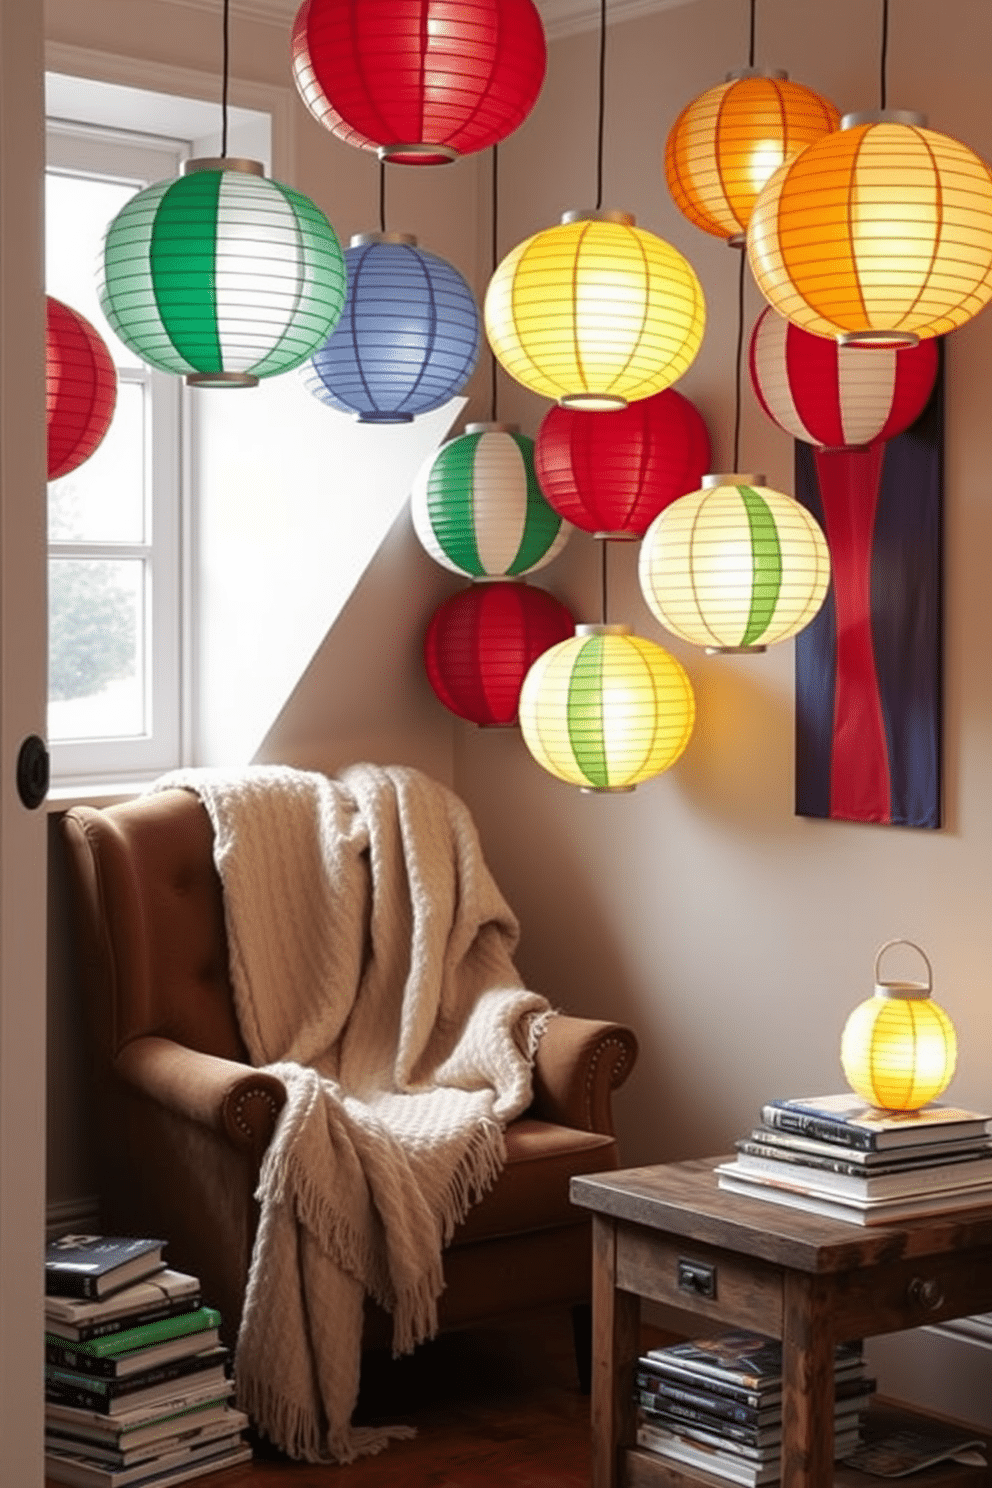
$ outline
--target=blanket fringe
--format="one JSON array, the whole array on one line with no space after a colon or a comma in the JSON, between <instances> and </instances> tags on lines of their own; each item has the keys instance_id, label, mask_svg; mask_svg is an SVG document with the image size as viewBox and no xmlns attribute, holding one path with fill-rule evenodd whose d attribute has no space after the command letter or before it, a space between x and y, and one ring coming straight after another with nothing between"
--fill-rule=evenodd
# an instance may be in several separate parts
<instances>
[{"instance_id":1,"label":"blanket fringe","mask_svg":"<svg viewBox=\"0 0 992 1488\"><path fill-rule=\"evenodd\" d=\"M391 1440L411 1439L417 1435L416 1428L408 1425L378 1426L344 1426L328 1432L312 1413L282 1393L270 1382L251 1377L236 1380L237 1405L250 1416L255 1427L292 1458L313 1463L349 1463L361 1456L378 1454L386 1448Z\"/></svg>"}]
</instances>

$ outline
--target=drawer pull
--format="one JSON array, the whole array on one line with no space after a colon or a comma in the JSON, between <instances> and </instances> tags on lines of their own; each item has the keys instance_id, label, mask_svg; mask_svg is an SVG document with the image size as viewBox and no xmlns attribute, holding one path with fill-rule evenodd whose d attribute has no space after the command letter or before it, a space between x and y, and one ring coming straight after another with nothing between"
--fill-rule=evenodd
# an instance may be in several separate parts
<instances>
[{"instance_id":1,"label":"drawer pull","mask_svg":"<svg viewBox=\"0 0 992 1488\"><path fill-rule=\"evenodd\" d=\"M716 1299L716 1266L679 1258L677 1265L677 1285L679 1290L701 1298Z\"/></svg>"},{"instance_id":2,"label":"drawer pull","mask_svg":"<svg viewBox=\"0 0 992 1488\"><path fill-rule=\"evenodd\" d=\"M925 1279L916 1276L910 1282L907 1289L908 1298L915 1305L929 1311L935 1311L944 1304L944 1295L939 1281L935 1278Z\"/></svg>"}]
</instances>

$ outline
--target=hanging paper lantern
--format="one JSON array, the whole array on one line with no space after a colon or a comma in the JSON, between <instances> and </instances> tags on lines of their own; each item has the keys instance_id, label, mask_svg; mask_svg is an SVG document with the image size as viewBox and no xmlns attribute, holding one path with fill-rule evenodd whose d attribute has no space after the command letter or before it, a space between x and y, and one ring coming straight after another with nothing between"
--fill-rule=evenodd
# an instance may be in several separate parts
<instances>
[{"instance_id":1,"label":"hanging paper lantern","mask_svg":"<svg viewBox=\"0 0 992 1488\"><path fill-rule=\"evenodd\" d=\"M535 467L539 484L551 507L570 523L603 539L641 538L653 518L674 499L698 487L710 464L710 440L703 418L688 398L671 388L615 411L596 413L554 405L540 425L535 444Z\"/></svg>"},{"instance_id":2,"label":"hanging paper lantern","mask_svg":"<svg viewBox=\"0 0 992 1488\"><path fill-rule=\"evenodd\" d=\"M46 394L48 479L52 480L71 473L94 453L110 426L116 405L117 373L108 347L93 325L80 313L51 296L46 296Z\"/></svg>"},{"instance_id":3,"label":"hanging paper lantern","mask_svg":"<svg viewBox=\"0 0 992 1488\"><path fill-rule=\"evenodd\" d=\"M681 756L689 741L695 721L695 701L691 683L682 665L662 647L635 635L624 625L578 625L574 636L550 648L535 662L525 678L520 697L520 723L524 741L539 765L560 779L590 792L625 792L669 768Z\"/></svg>"},{"instance_id":4,"label":"hanging paper lantern","mask_svg":"<svg viewBox=\"0 0 992 1488\"><path fill-rule=\"evenodd\" d=\"M517 431L516 426L497 423L468 424L464 434L446 443L422 465L411 492L411 514L416 533L425 550L442 566L475 577L521 576L541 568L559 554L571 531L543 497L534 470L534 442Z\"/></svg>"},{"instance_id":5,"label":"hanging paper lantern","mask_svg":"<svg viewBox=\"0 0 992 1488\"><path fill-rule=\"evenodd\" d=\"M325 343L317 350L305 372L306 385L316 397L335 409L355 414L362 423L403 423L445 404L463 388L476 366L481 338L477 306L467 281L450 263L417 247L414 236L396 233L355 234L345 254L348 290L345 312Z\"/></svg>"},{"instance_id":6,"label":"hanging paper lantern","mask_svg":"<svg viewBox=\"0 0 992 1488\"><path fill-rule=\"evenodd\" d=\"M546 71L546 42L540 15L531 0L306 0L297 13L292 36L292 71L303 101L319 122L348 144L378 151L381 160L406 164L439 164L497 144L521 124L536 102Z\"/></svg>"},{"instance_id":7,"label":"hanging paper lantern","mask_svg":"<svg viewBox=\"0 0 992 1488\"><path fill-rule=\"evenodd\" d=\"M863 348L842 345L798 328L767 306L756 320L749 347L750 378L759 403L770 418L793 437L826 449L863 448L877 439L892 439L916 421L928 402L938 371L938 344L932 337L916 346Z\"/></svg>"},{"instance_id":8,"label":"hanging paper lantern","mask_svg":"<svg viewBox=\"0 0 992 1488\"><path fill-rule=\"evenodd\" d=\"M884 112L873 115L847 115L838 131L809 146L775 173L759 196L748 229L748 257L761 293L781 315L813 334L838 337L845 343L906 345L954 330L978 313L992 296L992 173L984 161L962 143L924 127L924 115Z\"/></svg>"},{"instance_id":9,"label":"hanging paper lantern","mask_svg":"<svg viewBox=\"0 0 992 1488\"><path fill-rule=\"evenodd\" d=\"M763 475L706 475L701 489L680 498L663 511L649 527L639 554L639 580L644 599L657 619L671 632L711 651L757 651L797 634L815 617L826 595L830 577L829 550L819 525L801 502L766 487Z\"/></svg>"},{"instance_id":10,"label":"hanging paper lantern","mask_svg":"<svg viewBox=\"0 0 992 1488\"><path fill-rule=\"evenodd\" d=\"M521 685L531 665L544 651L572 634L575 620L565 606L547 592L521 582L498 582L474 584L443 603L429 622L424 644L425 667L433 690L445 707L460 717L485 727L507 727L517 724Z\"/></svg>"},{"instance_id":11,"label":"hanging paper lantern","mask_svg":"<svg viewBox=\"0 0 992 1488\"><path fill-rule=\"evenodd\" d=\"M188 383L206 387L247 386L300 365L326 337L341 315L345 293L345 273L340 245L332 227L315 203L285 185L266 179L258 162L223 159L188 160L183 177L154 184L133 197L108 226L103 249L100 300L106 318L122 341L151 366L185 376Z\"/></svg>"},{"instance_id":12,"label":"hanging paper lantern","mask_svg":"<svg viewBox=\"0 0 992 1488\"><path fill-rule=\"evenodd\" d=\"M846 1021L841 1040L841 1063L851 1088L873 1106L888 1110L917 1111L943 1093L954 1074L957 1052L955 1027L946 1012L932 998L932 968L924 952L912 942L892 941L880 947L875 964L875 995L856 1007ZM886 949L899 944L911 945L925 959L928 973L928 982L879 980L879 962Z\"/></svg>"},{"instance_id":13,"label":"hanging paper lantern","mask_svg":"<svg viewBox=\"0 0 992 1488\"><path fill-rule=\"evenodd\" d=\"M682 376L698 353L705 325L705 305L701 285L689 262L668 243L637 226L627 213L569 213L558 224L523 241L503 259L491 280L485 300L486 329L493 352L507 372L528 389L568 406L596 410L615 409L663 390Z\"/></svg>"},{"instance_id":14,"label":"hanging paper lantern","mask_svg":"<svg viewBox=\"0 0 992 1488\"><path fill-rule=\"evenodd\" d=\"M785 71L763 74L752 70L730 76L725 82L704 92L682 110L666 138L665 170L668 187L676 206L695 226L734 245L742 245L756 197L775 170L809 144L838 128L840 115L835 106L808 87L789 81Z\"/></svg>"}]
</instances>

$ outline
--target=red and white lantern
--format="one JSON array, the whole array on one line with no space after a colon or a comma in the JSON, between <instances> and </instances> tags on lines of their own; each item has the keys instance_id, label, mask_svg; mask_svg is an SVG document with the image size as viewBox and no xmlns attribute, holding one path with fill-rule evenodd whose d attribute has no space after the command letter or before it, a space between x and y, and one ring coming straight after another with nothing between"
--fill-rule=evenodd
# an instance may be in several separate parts
<instances>
[{"instance_id":1,"label":"red and white lantern","mask_svg":"<svg viewBox=\"0 0 992 1488\"><path fill-rule=\"evenodd\" d=\"M817 336L791 323L768 306L757 319L750 341L749 362L752 386L765 413L791 436L824 449L862 448L879 439L890 439L908 428L920 416L931 394L939 366L937 340L929 338L912 347L840 346L834 339Z\"/></svg>"}]
</instances>

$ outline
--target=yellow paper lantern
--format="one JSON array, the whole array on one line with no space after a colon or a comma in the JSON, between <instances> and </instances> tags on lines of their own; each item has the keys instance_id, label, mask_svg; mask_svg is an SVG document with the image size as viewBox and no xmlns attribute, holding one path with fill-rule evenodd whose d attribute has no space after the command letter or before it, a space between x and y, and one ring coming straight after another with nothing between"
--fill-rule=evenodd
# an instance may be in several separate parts
<instances>
[{"instance_id":1,"label":"yellow paper lantern","mask_svg":"<svg viewBox=\"0 0 992 1488\"><path fill-rule=\"evenodd\" d=\"M747 233L747 256L760 291L782 316L814 334L838 338L842 344L907 345L954 330L978 313L992 297L992 172L981 158L957 140L926 128L924 115L883 111L877 114L844 116L840 130L811 145L776 171L754 205Z\"/></svg>"},{"instance_id":2,"label":"yellow paper lantern","mask_svg":"<svg viewBox=\"0 0 992 1488\"><path fill-rule=\"evenodd\" d=\"M758 651L797 634L815 617L826 596L830 575L829 553L824 535L812 514L795 499L765 486L763 475L715 474L704 476L701 489L676 499L655 518L644 536L639 557L639 581L645 602L662 625L684 639L712 651Z\"/></svg>"},{"instance_id":3,"label":"yellow paper lantern","mask_svg":"<svg viewBox=\"0 0 992 1488\"><path fill-rule=\"evenodd\" d=\"M786 71L763 73L752 69L729 75L724 83L708 90L684 107L668 134L665 151L665 171L668 188L677 208L697 227L736 246L742 245L756 198L775 170L810 144L837 128L841 117L834 105L806 86L789 81Z\"/></svg>"},{"instance_id":4,"label":"yellow paper lantern","mask_svg":"<svg viewBox=\"0 0 992 1488\"><path fill-rule=\"evenodd\" d=\"M485 296L485 325L492 351L505 370L526 388L573 408L614 410L663 390L683 375L699 351L706 323L703 290L693 268L675 248L652 233L637 227L631 214L616 212L569 212L558 225L538 233L516 246L497 267Z\"/></svg>"},{"instance_id":5,"label":"yellow paper lantern","mask_svg":"<svg viewBox=\"0 0 992 1488\"><path fill-rule=\"evenodd\" d=\"M519 721L525 743L537 762L548 772L589 792L625 792L669 768L681 756L689 741L695 721L695 698L689 678L681 664L658 644L634 635L627 625L577 625L575 636L553 646L535 661L525 677L520 696Z\"/></svg>"},{"instance_id":6,"label":"yellow paper lantern","mask_svg":"<svg viewBox=\"0 0 992 1488\"><path fill-rule=\"evenodd\" d=\"M889 941L878 950L875 965L875 994L855 1008L846 1022L841 1041L841 1062L850 1087L872 1106L891 1110L916 1111L940 1095L950 1082L955 1069L957 1048L954 1026L946 1012L932 998L932 968L924 952L911 941ZM925 960L928 982L880 981L879 968L883 953L894 945L910 945Z\"/></svg>"}]
</instances>

